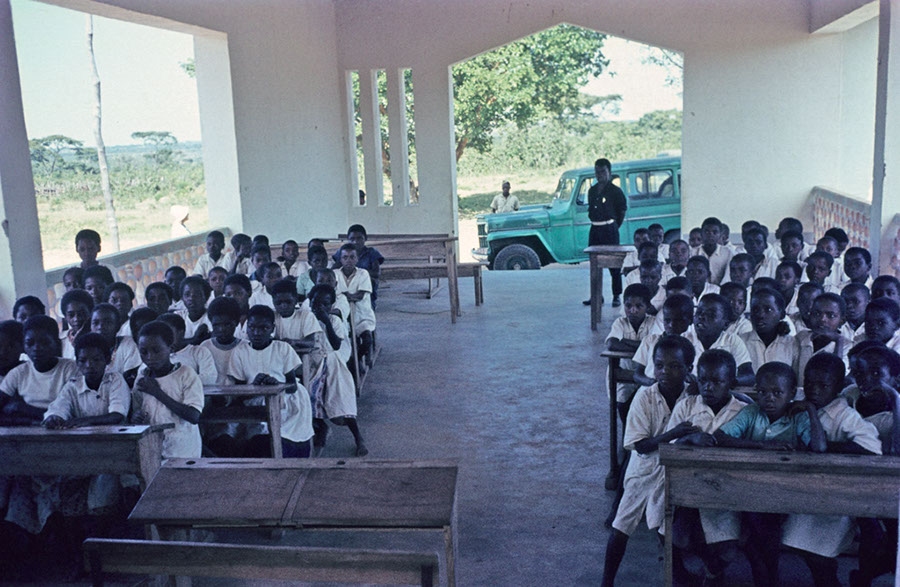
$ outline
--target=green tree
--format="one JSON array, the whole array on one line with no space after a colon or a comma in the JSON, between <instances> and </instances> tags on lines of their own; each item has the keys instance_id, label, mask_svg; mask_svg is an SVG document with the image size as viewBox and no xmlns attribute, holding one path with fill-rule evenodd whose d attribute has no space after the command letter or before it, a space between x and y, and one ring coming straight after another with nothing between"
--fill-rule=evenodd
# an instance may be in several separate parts
<instances>
[{"instance_id":1,"label":"green tree","mask_svg":"<svg viewBox=\"0 0 900 587\"><path fill-rule=\"evenodd\" d=\"M453 67L457 162L469 146L482 154L490 149L492 134L504 125L512 123L522 128L544 119L560 119L583 108L580 90L591 77L601 74L608 63L602 52L604 34L569 25L559 25L475 57Z\"/></svg>"},{"instance_id":2,"label":"green tree","mask_svg":"<svg viewBox=\"0 0 900 587\"><path fill-rule=\"evenodd\" d=\"M193 57L185 61L178 63L182 69L189 77L194 78L196 77L195 60Z\"/></svg>"},{"instance_id":3,"label":"green tree","mask_svg":"<svg viewBox=\"0 0 900 587\"><path fill-rule=\"evenodd\" d=\"M132 133L131 137L137 140L141 140L145 145L153 147L154 151L146 155L146 157L161 166L172 162L174 154L172 147L177 144L177 139L170 131L139 131Z\"/></svg>"},{"instance_id":4,"label":"green tree","mask_svg":"<svg viewBox=\"0 0 900 587\"><path fill-rule=\"evenodd\" d=\"M57 171L66 168L66 162L62 153L67 150L72 151L78 156L83 152L83 142L60 134L55 134L44 137L30 140L29 144L32 162L40 165L48 175L52 175Z\"/></svg>"}]
</instances>

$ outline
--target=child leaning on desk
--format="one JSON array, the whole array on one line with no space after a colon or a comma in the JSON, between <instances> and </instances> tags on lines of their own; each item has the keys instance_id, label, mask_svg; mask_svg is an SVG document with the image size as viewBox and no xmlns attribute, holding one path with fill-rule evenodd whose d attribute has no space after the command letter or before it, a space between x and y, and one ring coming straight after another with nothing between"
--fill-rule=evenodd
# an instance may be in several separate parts
<instances>
[{"instance_id":1,"label":"child leaning on desk","mask_svg":"<svg viewBox=\"0 0 900 587\"><path fill-rule=\"evenodd\" d=\"M612 325L606 340L607 347L613 351L632 352L636 351L642 342L652 331L657 322L656 318L648 314L651 302L649 289L640 283L636 283L626 287L623 296L624 301L623 306L625 315L615 320ZM615 392L619 415L624 421L627 415L628 407L638 386L634 383L619 383ZM633 369L632 360L624 359L620 365L622 369Z\"/></svg>"}]
</instances>

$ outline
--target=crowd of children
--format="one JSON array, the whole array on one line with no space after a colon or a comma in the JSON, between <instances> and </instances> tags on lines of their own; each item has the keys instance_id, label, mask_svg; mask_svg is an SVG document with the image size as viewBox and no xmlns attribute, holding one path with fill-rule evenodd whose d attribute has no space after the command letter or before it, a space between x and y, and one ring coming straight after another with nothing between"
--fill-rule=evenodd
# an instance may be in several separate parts
<instances>
[{"instance_id":1,"label":"crowd of children","mask_svg":"<svg viewBox=\"0 0 900 587\"><path fill-rule=\"evenodd\" d=\"M82 264L65 271L59 325L36 296L24 296L15 302L12 320L0 322L0 425L42 424L53 429L106 424L173 424L164 431L162 457L260 457L272 453L266 424L200 424L205 404L203 385L254 384L286 384L280 399L282 456L307 458L324 448L329 422L348 427L356 442L356 457L369 454L357 421L355 370L371 366L378 268L384 257L366 245L365 227L353 224L330 269L323 240L313 238L308 247L308 262L301 260L297 241L285 241L281 255L273 262L267 237L237 234L231 238L232 250L226 252L224 234L213 230L206 239L206 253L199 258L190 276L181 266L171 266L165 273L165 281L147 284L141 301L129 285L114 281L113 270L97 262L101 237L93 230L81 230L74 240ZM0 477L0 519L37 535L53 513L84 515L106 512L119 498L119 477L103 475L85 480ZM245 400L249 405L263 398Z\"/></svg>"},{"instance_id":2,"label":"crowd of children","mask_svg":"<svg viewBox=\"0 0 900 587\"><path fill-rule=\"evenodd\" d=\"M729 228L717 218L708 218L684 240L663 244L663 228L657 224L634 231L634 250L623 262L626 283L621 316L614 321L607 339L609 349L635 353L625 366L634 376L613 390L625 428L622 442L627 454L620 491L610 516L611 534L606 548L603 584L612 586L630 537L644 518L649 529L664 532L664 467L659 463L658 445L669 442L753 449L900 455L900 282L892 275L874 275L870 251L850 244L845 230L832 228L813 244L805 241L802 223L793 217L781 220L770 244L768 228L752 220L741 226L742 247L729 243ZM724 584L725 569L743 551L757 586L779 585L778 564L783 547L802 555L817 586L839 585L836 558L859 536L859 565L850 575L851 585L869 585L876 576L893 571L897 546L897 521L817 515L787 515L676 508L673 529L676 583L704 585Z\"/></svg>"}]
</instances>

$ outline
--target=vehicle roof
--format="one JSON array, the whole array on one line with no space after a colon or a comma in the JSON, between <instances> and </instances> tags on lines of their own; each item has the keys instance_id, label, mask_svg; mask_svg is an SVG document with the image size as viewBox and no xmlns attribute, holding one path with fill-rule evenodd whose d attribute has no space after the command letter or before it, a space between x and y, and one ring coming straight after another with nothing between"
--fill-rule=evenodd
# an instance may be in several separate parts
<instances>
[{"instance_id":1,"label":"vehicle roof","mask_svg":"<svg viewBox=\"0 0 900 587\"><path fill-rule=\"evenodd\" d=\"M658 164L669 165L677 163L680 164L681 160L681 156L668 156L664 157L658 157L645 159L616 162L612 163L612 173L630 170L630 169L648 167L651 163L658 166ZM566 170L563 175L593 175L594 171L593 166Z\"/></svg>"}]
</instances>

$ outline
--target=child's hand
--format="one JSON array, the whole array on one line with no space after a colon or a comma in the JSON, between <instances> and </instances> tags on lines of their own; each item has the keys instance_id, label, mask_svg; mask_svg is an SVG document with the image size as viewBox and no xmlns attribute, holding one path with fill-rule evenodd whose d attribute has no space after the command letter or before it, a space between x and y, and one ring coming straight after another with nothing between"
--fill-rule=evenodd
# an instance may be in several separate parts
<instances>
[{"instance_id":1,"label":"child's hand","mask_svg":"<svg viewBox=\"0 0 900 587\"><path fill-rule=\"evenodd\" d=\"M710 434L702 432L689 434L676 441L676 443L695 446L708 447L716 446L717 444L715 437Z\"/></svg>"},{"instance_id":2,"label":"child's hand","mask_svg":"<svg viewBox=\"0 0 900 587\"><path fill-rule=\"evenodd\" d=\"M688 435L703 432L699 428L695 426L689 421L685 421L678 424L671 432L676 438L680 438Z\"/></svg>"},{"instance_id":3,"label":"child's hand","mask_svg":"<svg viewBox=\"0 0 900 587\"><path fill-rule=\"evenodd\" d=\"M157 380L152 377L143 377L137 382L136 387L137 391L149 395L153 397L158 398L163 392Z\"/></svg>"},{"instance_id":4,"label":"child's hand","mask_svg":"<svg viewBox=\"0 0 900 587\"><path fill-rule=\"evenodd\" d=\"M788 415L792 416L806 411L807 413L811 408L814 413L816 410L815 406L807 400L803 400L801 401L795 401L790 404L788 410Z\"/></svg>"},{"instance_id":5,"label":"child's hand","mask_svg":"<svg viewBox=\"0 0 900 587\"><path fill-rule=\"evenodd\" d=\"M138 410L132 414L131 421L133 424L142 425L150 424L150 419L148 414L142 410Z\"/></svg>"},{"instance_id":6,"label":"child's hand","mask_svg":"<svg viewBox=\"0 0 900 587\"><path fill-rule=\"evenodd\" d=\"M43 421L42 424L46 428L55 430L59 429L63 429L71 427L71 426L67 421L62 418L58 416L50 416Z\"/></svg>"},{"instance_id":7,"label":"child's hand","mask_svg":"<svg viewBox=\"0 0 900 587\"><path fill-rule=\"evenodd\" d=\"M296 384L292 384L288 386L282 391L285 393L290 393L288 394L294 393L298 390L298 386Z\"/></svg>"},{"instance_id":8,"label":"child's hand","mask_svg":"<svg viewBox=\"0 0 900 587\"><path fill-rule=\"evenodd\" d=\"M267 385L275 385L280 384L278 380L271 376L263 373L259 373L253 380L252 385L256 385L260 386Z\"/></svg>"},{"instance_id":9,"label":"child's hand","mask_svg":"<svg viewBox=\"0 0 900 587\"><path fill-rule=\"evenodd\" d=\"M837 331L826 331L820 330L814 332L812 336L812 341L823 345L827 344L831 342L836 342L840 337L840 333Z\"/></svg>"},{"instance_id":10,"label":"child's hand","mask_svg":"<svg viewBox=\"0 0 900 587\"><path fill-rule=\"evenodd\" d=\"M210 338L211 336L209 328L206 324L201 324L196 330L193 338L194 342L193 344L198 344Z\"/></svg>"},{"instance_id":11,"label":"child's hand","mask_svg":"<svg viewBox=\"0 0 900 587\"><path fill-rule=\"evenodd\" d=\"M25 402L18 396L16 396L13 398L4 405L2 412L3 415L13 416L14 415L18 415L21 407Z\"/></svg>"}]
</instances>

